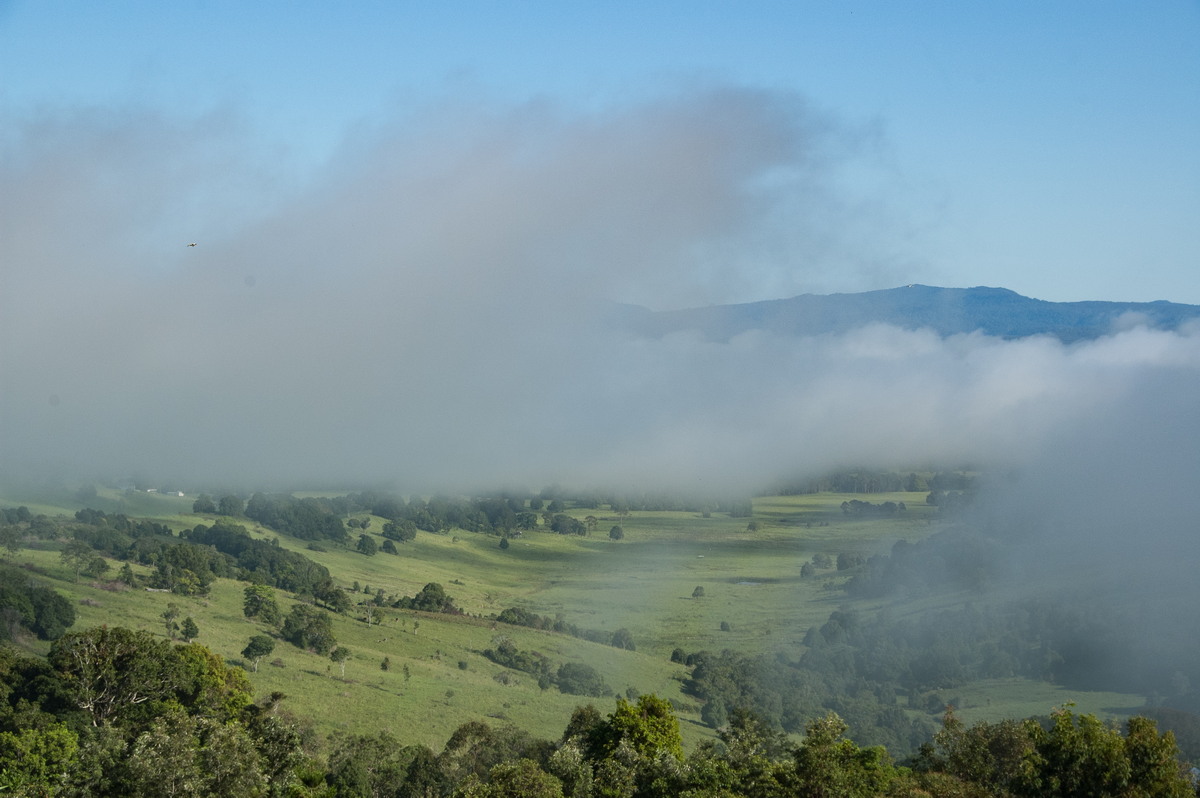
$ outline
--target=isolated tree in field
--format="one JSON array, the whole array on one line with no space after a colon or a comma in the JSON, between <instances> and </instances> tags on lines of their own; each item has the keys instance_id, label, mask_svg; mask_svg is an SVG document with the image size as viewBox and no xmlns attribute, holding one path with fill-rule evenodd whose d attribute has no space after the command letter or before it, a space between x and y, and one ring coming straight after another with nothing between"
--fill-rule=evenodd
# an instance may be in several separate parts
<instances>
[{"instance_id":1,"label":"isolated tree in field","mask_svg":"<svg viewBox=\"0 0 1200 798\"><path fill-rule=\"evenodd\" d=\"M118 574L118 581L124 584L133 587L136 581L136 577L130 564L126 561L123 565Z\"/></svg>"},{"instance_id":2,"label":"isolated tree in field","mask_svg":"<svg viewBox=\"0 0 1200 798\"><path fill-rule=\"evenodd\" d=\"M180 608L174 603L168 603L167 608L161 613L168 637L174 639L180 629L177 619L180 614Z\"/></svg>"},{"instance_id":3,"label":"isolated tree in field","mask_svg":"<svg viewBox=\"0 0 1200 798\"><path fill-rule=\"evenodd\" d=\"M402 600L408 608L428 612L443 612L453 614L460 614L455 606L451 597L447 595L441 584L437 583L427 583L418 594L410 599ZM418 627L418 622L414 620L414 632Z\"/></svg>"},{"instance_id":4,"label":"isolated tree in field","mask_svg":"<svg viewBox=\"0 0 1200 798\"><path fill-rule=\"evenodd\" d=\"M591 666L584 663L567 662L562 664L557 671L555 680L560 692L577 695L586 695L596 697L608 695L611 691L598 672Z\"/></svg>"},{"instance_id":5,"label":"isolated tree in field","mask_svg":"<svg viewBox=\"0 0 1200 798\"><path fill-rule=\"evenodd\" d=\"M624 532L621 526L615 525L609 530L609 538L615 541L624 539Z\"/></svg>"},{"instance_id":6,"label":"isolated tree in field","mask_svg":"<svg viewBox=\"0 0 1200 798\"><path fill-rule=\"evenodd\" d=\"M73 571L75 580L78 580L79 573L90 566L95 555L93 549L85 542L78 540L72 540L65 545L60 554L60 561Z\"/></svg>"},{"instance_id":7,"label":"isolated tree in field","mask_svg":"<svg viewBox=\"0 0 1200 798\"><path fill-rule=\"evenodd\" d=\"M187 643L191 643L193 639L199 635L200 631L198 626L192 617L189 616L185 618L180 627L180 633L182 637Z\"/></svg>"},{"instance_id":8,"label":"isolated tree in field","mask_svg":"<svg viewBox=\"0 0 1200 798\"><path fill-rule=\"evenodd\" d=\"M344 679L345 671L345 664L351 655L350 650L342 646L338 646L330 652L330 657L333 662L340 665L341 675Z\"/></svg>"},{"instance_id":9,"label":"isolated tree in field","mask_svg":"<svg viewBox=\"0 0 1200 798\"><path fill-rule=\"evenodd\" d=\"M508 537L504 535L501 539L498 545L499 549L508 549L510 545Z\"/></svg>"},{"instance_id":10,"label":"isolated tree in field","mask_svg":"<svg viewBox=\"0 0 1200 798\"><path fill-rule=\"evenodd\" d=\"M692 594L693 599L704 597L705 593L705 590L703 586L696 586Z\"/></svg>"},{"instance_id":11,"label":"isolated tree in field","mask_svg":"<svg viewBox=\"0 0 1200 798\"><path fill-rule=\"evenodd\" d=\"M345 590L336 585L332 580L327 579L314 587L313 592L314 598L330 609L340 614L350 609L351 601Z\"/></svg>"},{"instance_id":12,"label":"isolated tree in field","mask_svg":"<svg viewBox=\"0 0 1200 798\"><path fill-rule=\"evenodd\" d=\"M243 613L248 618L255 618L262 622L272 626L278 626L282 618L281 613L275 598L273 589L265 585L250 585L245 588L243 595Z\"/></svg>"},{"instance_id":13,"label":"isolated tree in field","mask_svg":"<svg viewBox=\"0 0 1200 798\"><path fill-rule=\"evenodd\" d=\"M333 633L332 620L325 611L309 605L297 604L292 609L284 621L281 634L284 639L303 649L311 649L321 655L329 653L337 643Z\"/></svg>"},{"instance_id":14,"label":"isolated tree in field","mask_svg":"<svg viewBox=\"0 0 1200 798\"><path fill-rule=\"evenodd\" d=\"M614 632L611 642L611 646L631 651L636 650L632 634L627 628L622 628Z\"/></svg>"},{"instance_id":15,"label":"isolated tree in field","mask_svg":"<svg viewBox=\"0 0 1200 798\"><path fill-rule=\"evenodd\" d=\"M366 534L360 535L356 545L356 551L367 556L374 556L378 550L378 546L372 537Z\"/></svg>"},{"instance_id":16,"label":"isolated tree in field","mask_svg":"<svg viewBox=\"0 0 1200 798\"><path fill-rule=\"evenodd\" d=\"M262 658L269 655L273 652L275 645L275 640L266 635L254 635L249 640L247 645L241 652L242 656L249 660L253 663L253 670L257 673L259 662Z\"/></svg>"},{"instance_id":17,"label":"isolated tree in field","mask_svg":"<svg viewBox=\"0 0 1200 798\"><path fill-rule=\"evenodd\" d=\"M84 572L85 575L98 579L102 579L110 571L111 566L105 558L96 554L91 560Z\"/></svg>"},{"instance_id":18,"label":"isolated tree in field","mask_svg":"<svg viewBox=\"0 0 1200 798\"><path fill-rule=\"evenodd\" d=\"M398 551L393 540L389 539L385 539L381 545L381 549L384 553L393 554L398 554Z\"/></svg>"}]
</instances>

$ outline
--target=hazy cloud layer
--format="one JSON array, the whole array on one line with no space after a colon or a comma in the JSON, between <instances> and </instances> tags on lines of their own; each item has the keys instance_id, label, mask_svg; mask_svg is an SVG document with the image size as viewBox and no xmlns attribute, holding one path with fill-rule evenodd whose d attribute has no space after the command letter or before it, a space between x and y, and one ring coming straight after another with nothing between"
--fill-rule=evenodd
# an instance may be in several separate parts
<instances>
[{"instance_id":1,"label":"hazy cloud layer","mask_svg":"<svg viewBox=\"0 0 1200 798\"><path fill-rule=\"evenodd\" d=\"M654 104L579 114L546 101L515 108L439 106L417 119L392 120L353 131L340 154L317 175L288 175L285 155L249 146L235 114L221 111L183 122L135 109L44 114L3 128L0 209L0 466L9 476L48 466L78 476L160 475L171 480L251 484L392 482L408 490L545 483L752 487L837 466L980 462L1027 468L1045 450L1059 458L1068 431L1118 431L1137 419L1146 436L1111 441L1113 450L1158 461L1160 453L1138 453L1137 439L1194 450L1199 431L1185 406L1153 407L1165 395L1200 396L1200 334L1155 332L1132 326L1096 342L1067 346L1046 338L1009 342L871 327L838 337L787 339L752 332L721 345L680 334L656 341L630 339L606 323L611 299L667 308L784 295L843 280L850 289L908 282L886 233L896 216L869 210L839 189L839 169L871 148L871 136L816 115L795 98L724 88L683 94Z\"/></svg>"}]
</instances>

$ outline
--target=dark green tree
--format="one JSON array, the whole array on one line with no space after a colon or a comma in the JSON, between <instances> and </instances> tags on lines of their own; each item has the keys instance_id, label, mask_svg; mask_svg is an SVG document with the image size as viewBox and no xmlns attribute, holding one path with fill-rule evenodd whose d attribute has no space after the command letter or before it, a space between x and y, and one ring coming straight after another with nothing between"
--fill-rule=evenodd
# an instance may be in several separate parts
<instances>
[{"instance_id":1,"label":"dark green tree","mask_svg":"<svg viewBox=\"0 0 1200 798\"><path fill-rule=\"evenodd\" d=\"M627 628L622 628L613 633L611 644L612 646L626 650L633 651L636 649L632 634Z\"/></svg>"},{"instance_id":2,"label":"dark green tree","mask_svg":"<svg viewBox=\"0 0 1200 798\"><path fill-rule=\"evenodd\" d=\"M598 754L603 757L613 754L622 742L626 742L639 757L650 760L664 754L679 761L683 760L682 739L677 718L669 702L652 694L642 694L634 704L623 698L617 698L617 709L592 731L591 735Z\"/></svg>"},{"instance_id":3,"label":"dark green tree","mask_svg":"<svg viewBox=\"0 0 1200 798\"><path fill-rule=\"evenodd\" d=\"M122 565L118 575L118 581L126 585L131 587L136 584L136 577L130 564L127 562Z\"/></svg>"},{"instance_id":4,"label":"dark green tree","mask_svg":"<svg viewBox=\"0 0 1200 798\"><path fill-rule=\"evenodd\" d=\"M0 544L10 555L14 555L20 550L21 542L23 536L21 527L14 524L4 523L0 523Z\"/></svg>"},{"instance_id":5,"label":"dark green tree","mask_svg":"<svg viewBox=\"0 0 1200 798\"><path fill-rule=\"evenodd\" d=\"M367 556L374 556L378 550L378 546L371 535L363 534L359 536L356 546L356 551Z\"/></svg>"},{"instance_id":6,"label":"dark green tree","mask_svg":"<svg viewBox=\"0 0 1200 798\"><path fill-rule=\"evenodd\" d=\"M187 795L239 798L265 794L267 785L253 741L240 724L225 724L208 717L193 717L175 710L156 719L148 730L135 739L123 764L128 794L154 798Z\"/></svg>"},{"instance_id":7,"label":"dark green tree","mask_svg":"<svg viewBox=\"0 0 1200 798\"><path fill-rule=\"evenodd\" d=\"M385 523L382 528L382 533L385 538L391 540L398 542L407 542L415 539L417 531L417 525L412 521L404 518L404 520L389 522Z\"/></svg>"},{"instance_id":8,"label":"dark green tree","mask_svg":"<svg viewBox=\"0 0 1200 798\"><path fill-rule=\"evenodd\" d=\"M321 655L326 655L335 647L336 641L333 632L332 621L327 612L309 605L296 604L284 620L281 634L284 639L303 649L310 649Z\"/></svg>"},{"instance_id":9,"label":"dark green tree","mask_svg":"<svg viewBox=\"0 0 1200 798\"><path fill-rule=\"evenodd\" d=\"M344 679L345 671L345 663L350 658L351 654L350 650L343 646L339 646L330 651L330 659L340 666L341 675Z\"/></svg>"},{"instance_id":10,"label":"dark green tree","mask_svg":"<svg viewBox=\"0 0 1200 798\"><path fill-rule=\"evenodd\" d=\"M374 798L407 798L411 795L423 797L423 793L411 793L405 789L406 770L413 755L389 732L379 732L372 735L339 735L333 739L329 757L327 781L332 791L330 796L370 796Z\"/></svg>"},{"instance_id":11,"label":"dark green tree","mask_svg":"<svg viewBox=\"0 0 1200 798\"><path fill-rule=\"evenodd\" d=\"M200 494L193 503L192 512L199 514L216 514L218 509L211 496L207 494Z\"/></svg>"},{"instance_id":12,"label":"dark green tree","mask_svg":"<svg viewBox=\"0 0 1200 798\"><path fill-rule=\"evenodd\" d=\"M561 665L557 670L555 682L561 692L576 695L583 695L597 697L610 694L611 690L597 671L591 666L585 663L574 663L568 662Z\"/></svg>"},{"instance_id":13,"label":"dark green tree","mask_svg":"<svg viewBox=\"0 0 1200 798\"><path fill-rule=\"evenodd\" d=\"M282 620L282 616L274 595L273 589L265 585L248 585L243 592L243 614L248 618L256 619L271 626L277 627Z\"/></svg>"},{"instance_id":14,"label":"dark green tree","mask_svg":"<svg viewBox=\"0 0 1200 798\"><path fill-rule=\"evenodd\" d=\"M220 498L217 508L217 513L224 516L237 517L244 515L245 503L241 498L234 495L227 495Z\"/></svg>"},{"instance_id":15,"label":"dark green tree","mask_svg":"<svg viewBox=\"0 0 1200 798\"><path fill-rule=\"evenodd\" d=\"M333 611L342 614L351 609L352 603L347 592L330 580L326 580L314 587L313 594L315 599Z\"/></svg>"},{"instance_id":16,"label":"dark green tree","mask_svg":"<svg viewBox=\"0 0 1200 798\"><path fill-rule=\"evenodd\" d=\"M1076 715L1068 707L1054 711L1048 729L1030 719L1023 724L1034 747L1014 791L1023 796L1061 796L1065 798L1122 798L1126 796L1180 798L1193 795L1194 788L1180 767L1174 737L1169 733L1159 736L1153 722L1143 718L1132 718L1127 725L1127 735L1123 737L1116 727L1105 724L1091 714Z\"/></svg>"},{"instance_id":17,"label":"dark green tree","mask_svg":"<svg viewBox=\"0 0 1200 798\"><path fill-rule=\"evenodd\" d=\"M257 672L260 660L264 657L270 655L273 651L275 647L275 643L274 639L266 635L255 635L250 638L246 647L242 650L241 655L253 663L253 670Z\"/></svg>"},{"instance_id":18,"label":"dark green tree","mask_svg":"<svg viewBox=\"0 0 1200 798\"><path fill-rule=\"evenodd\" d=\"M88 715L94 725L136 717L153 716L163 701L174 696L186 678L180 660L169 643L143 630L134 631L120 627L97 627L83 632L64 635L51 648L47 660L61 678L67 699Z\"/></svg>"},{"instance_id":19,"label":"dark green tree","mask_svg":"<svg viewBox=\"0 0 1200 798\"><path fill-rule=\"evenodd\" d=\"M39 585L32 585L27 588L27 595L33 615L32 623L30 627L40 640L57 640L75 623L76 613L73 605L65 596L47 587Z\"/></svg>"},{"instance_id":20,"label":"dark green tree","mask_svg":"<svg viewBox=\"0 0 1200 798\"><path fill-rule=\"evenodd\" d=\"M70 540L63 548L60 553L60 561L72 571L76 582L80 573L86 569L92 563L95 553L91 546L81 540Z\"/></svg>"},{"instance_id":21,"label":"dark green tree","mask_svg":"<svg viewBox=\"0 0 1200 798\"><path fill-rule=\"evenodd\" d=\"M168 603L166 608L159 617L163 618L166 631L168 637L174 639L180 631L180 627L177 620L182 611L176 603Z\"/></svg>"},{"instance_id":22,"label":"dark green tree","mask_svg":"<svg viewBox=\"0 0 1200 798\"><path fill-rule=\"evenodd\" d=\"M78 737L62 723L54 723L44 728L25 728L18 731L4 731L0 733L0 792L23 796L54 795L63 784L64 776L77 766Z\"/></svg>"},{"instance_id":23,"label":"dark green tree","mask_svg":"<svg viewBox=\"0 0 1200 798\"><path fill-rule=\"evenodd\" d=\"M190 643L199 635L200 631L198 626L192 617L188 616L184 620L180 626L180 633L185 642Z\"/></svg>"},{"instance_id":24,"label":"dark green tree","mask_svg":"<svg viewBox=\"0 0 1200 798\"><path fill-rule=\"evenodd\" d=\"M500 763L490 769L486 783L473 775L456 791L456 795L465 798L563 798L562 781L540 768L537 762L527 758L523 758L514 763Z\"/></svg>"},{"instance_id":25,"label":"dark green tree","mask_svg":"<svg viewBox=\"0 0 1200 798\"><path fill-rule=\"evenodd\" d=\"M862 748L845 737L848 726L837 714L831 712L807 725L805 738L795 753L795 763L800 795L822 798L873 798L886 793L887 787L897 774L888 754L882 747Z\"/></svg>"}]
</instances>

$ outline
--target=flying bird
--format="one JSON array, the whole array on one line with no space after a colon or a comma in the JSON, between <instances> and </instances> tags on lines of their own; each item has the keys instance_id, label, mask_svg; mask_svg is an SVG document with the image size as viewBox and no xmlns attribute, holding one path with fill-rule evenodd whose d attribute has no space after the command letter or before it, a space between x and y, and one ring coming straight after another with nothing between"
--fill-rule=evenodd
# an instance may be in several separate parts
<instances>
[{"instance_id":1,"label":"flying bird","mask_svg":"<svg viewBox=\"0 0 1200 798\"><path fill-rule=\"evenodd\" d=\"M194 242L187 244L188 247L194 247L198 245Z\"/></svg>"}]
</instances>

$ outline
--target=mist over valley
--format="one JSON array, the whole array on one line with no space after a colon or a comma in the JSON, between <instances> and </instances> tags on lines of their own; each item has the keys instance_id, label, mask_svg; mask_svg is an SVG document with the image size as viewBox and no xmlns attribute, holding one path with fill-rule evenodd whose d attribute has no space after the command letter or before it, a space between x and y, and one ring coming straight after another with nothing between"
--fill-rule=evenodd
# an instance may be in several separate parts
<instances>
[{"instance_id":1,"label":"mist over valley","mask_svg":"<svg viewBox=\"0 0 1200 798\"><path fill-rule=\"evenodd\" d=\"M140 106L42 107L4 122L0 168L0 596L6 609L0 670L14 691L0 703L0 735L60 727L91 757L123 734L122 785L152 784L151 739L217 740L220 727L265 750L275 722L294 723L287 771L270 775L259 751L248 796L311 780L338 795L366 794L366 755L389 761L391 784L458 795L496 795L515 768L540 769L581 796L619 769L627 795L720 794L697 773L752 749L798 780L816 740L887 748L858 758L927 795L964 739L952 716L934 738L948 704L972 723L1041 715L1021 729L1024 757L1079 710L1117 721L1144 714L1177 731L1185 760L1200 758L1200 597L1195 576L1200 463L1200 305L1096 297L1082 278L1072 302L1025 297L1020 286L959 287L926 247L880 127L839 116L793 92L701 80L612 102L506 101L459 93L359 121L317 166L304 169L245 131L246 114L231 105L188 116ZM104 704L75 670L89 646L154 657L181 681L154 698ZM631 753L627 723L664 718L666 743ZM78 795L96 788L80 758L70 768ZM1014 776L997 795L1043 794ZM226 689L224 704L199 687L202 672Z\"/></svg>"}]
</instances>

